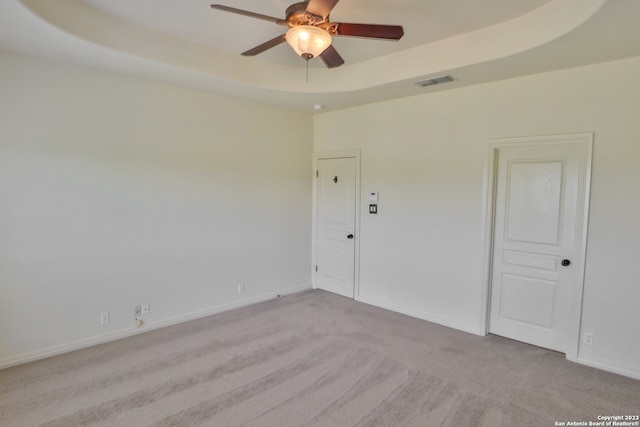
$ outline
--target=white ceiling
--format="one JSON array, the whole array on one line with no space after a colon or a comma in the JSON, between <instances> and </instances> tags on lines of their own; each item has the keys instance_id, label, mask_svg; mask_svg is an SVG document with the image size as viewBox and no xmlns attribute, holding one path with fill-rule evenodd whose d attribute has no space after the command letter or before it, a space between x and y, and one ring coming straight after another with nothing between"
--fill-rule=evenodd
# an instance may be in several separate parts
<instances>
[{"instance_id":1,"label":"white ceiling","mask_svg":"<svg viewBox=\"0 0 640 427\"><path fill-rule=\"evenodd\" d=\"M311 111L313 104L322 104L331 109L541 72L640 55L640 0L340 0L331 13L331 21L402 25L406 35L397 42L335 36L333 43L347 63L341 67L329 70L318 60L310 61L309 82L306 81L305 62L285 43L255 57L242 57L239 53L284 33L286 28L264 21L211 9L209 0L1 0L0 5L0 48L30 55L232 95L282 107ZM222 4L284 19L291 0L215 0ZM429 88L419 88L413 82L450 73L455 82Z\"/></svg>"}]
</instances>

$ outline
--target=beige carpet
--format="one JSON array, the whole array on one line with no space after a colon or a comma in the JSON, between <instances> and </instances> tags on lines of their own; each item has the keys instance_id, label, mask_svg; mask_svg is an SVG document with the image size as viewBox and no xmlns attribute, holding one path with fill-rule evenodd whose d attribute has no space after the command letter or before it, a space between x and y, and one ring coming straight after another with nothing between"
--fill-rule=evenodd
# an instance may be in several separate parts
<instances>
[{"instance_id":1,"label":"beige carpet","mask_svg":"<svg viewBox=\"0 0 640 427\"><path fill-rule=\"evenodd\" d=\"M640 414L640 382L565 361L563 355L495 336L479 337L432 324L319 291L309 291L41 361L0 371L0 426L352 426L554 426L556 421L596 421L598 415Z\"/></svg>"}]
</instances>

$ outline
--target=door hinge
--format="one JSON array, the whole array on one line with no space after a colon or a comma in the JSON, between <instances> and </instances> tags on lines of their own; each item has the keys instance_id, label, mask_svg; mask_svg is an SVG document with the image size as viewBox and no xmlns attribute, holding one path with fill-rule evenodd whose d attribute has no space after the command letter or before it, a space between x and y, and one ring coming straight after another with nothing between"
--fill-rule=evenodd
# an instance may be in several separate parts
<instances>
[{"instance_id":1,"label":"door hinge","mask_svg":"<svg viewBox=\"0 0 640 427\"><path fill-rule=\"evenodd\" d=\"M319 172L320 171L316 170L316 177L319 177Z\"/></svg>"},{"instance_id":2,"label":"door hinge","mask_svg":"<svg viewBox=\"0 0 640 427\"><path fill-rule=\"evenodd\" d=\"M318 267L316 264L315 269L316 273L318 271Z\"/></svg>"}]
</instances>

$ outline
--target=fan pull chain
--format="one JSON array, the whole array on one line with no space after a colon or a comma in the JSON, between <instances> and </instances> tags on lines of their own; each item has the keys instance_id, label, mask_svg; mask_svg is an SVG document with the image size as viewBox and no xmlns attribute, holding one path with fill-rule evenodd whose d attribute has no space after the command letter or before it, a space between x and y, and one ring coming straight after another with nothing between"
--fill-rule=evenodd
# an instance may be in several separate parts
<instances>
[{"instance_id":1,"label":"fan pull chain","mask_svg":"<svg viewBox=\"0 0 640 427\"><path fill-rule=\"evenodd\" d=\"M309 62L307 59L306 64L306 83L310 82L309 81Z\"/></svg>"}]
</instances>

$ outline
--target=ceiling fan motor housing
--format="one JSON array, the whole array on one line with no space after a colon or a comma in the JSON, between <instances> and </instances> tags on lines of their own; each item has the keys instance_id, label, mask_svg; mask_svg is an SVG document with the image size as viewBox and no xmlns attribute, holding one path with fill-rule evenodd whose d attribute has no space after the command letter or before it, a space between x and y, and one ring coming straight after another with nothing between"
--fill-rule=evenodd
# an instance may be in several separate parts
<instances>
[{"instance_id":1,"label":"ceiling fan motor housing","mask_svg":"<svg viewBox=\"0 0 640 427\"><path fill-rule=\"evenodd\" d=\"M317 25L323 23L324 21L328 21L329 17L323 18L323 17L314 15L306 11L308 4L305 2L299 2L301 3L296 3L288 7L285 12L287 25L291 26L290 27L298 25Z\"/></svg>"}]
</instances>

